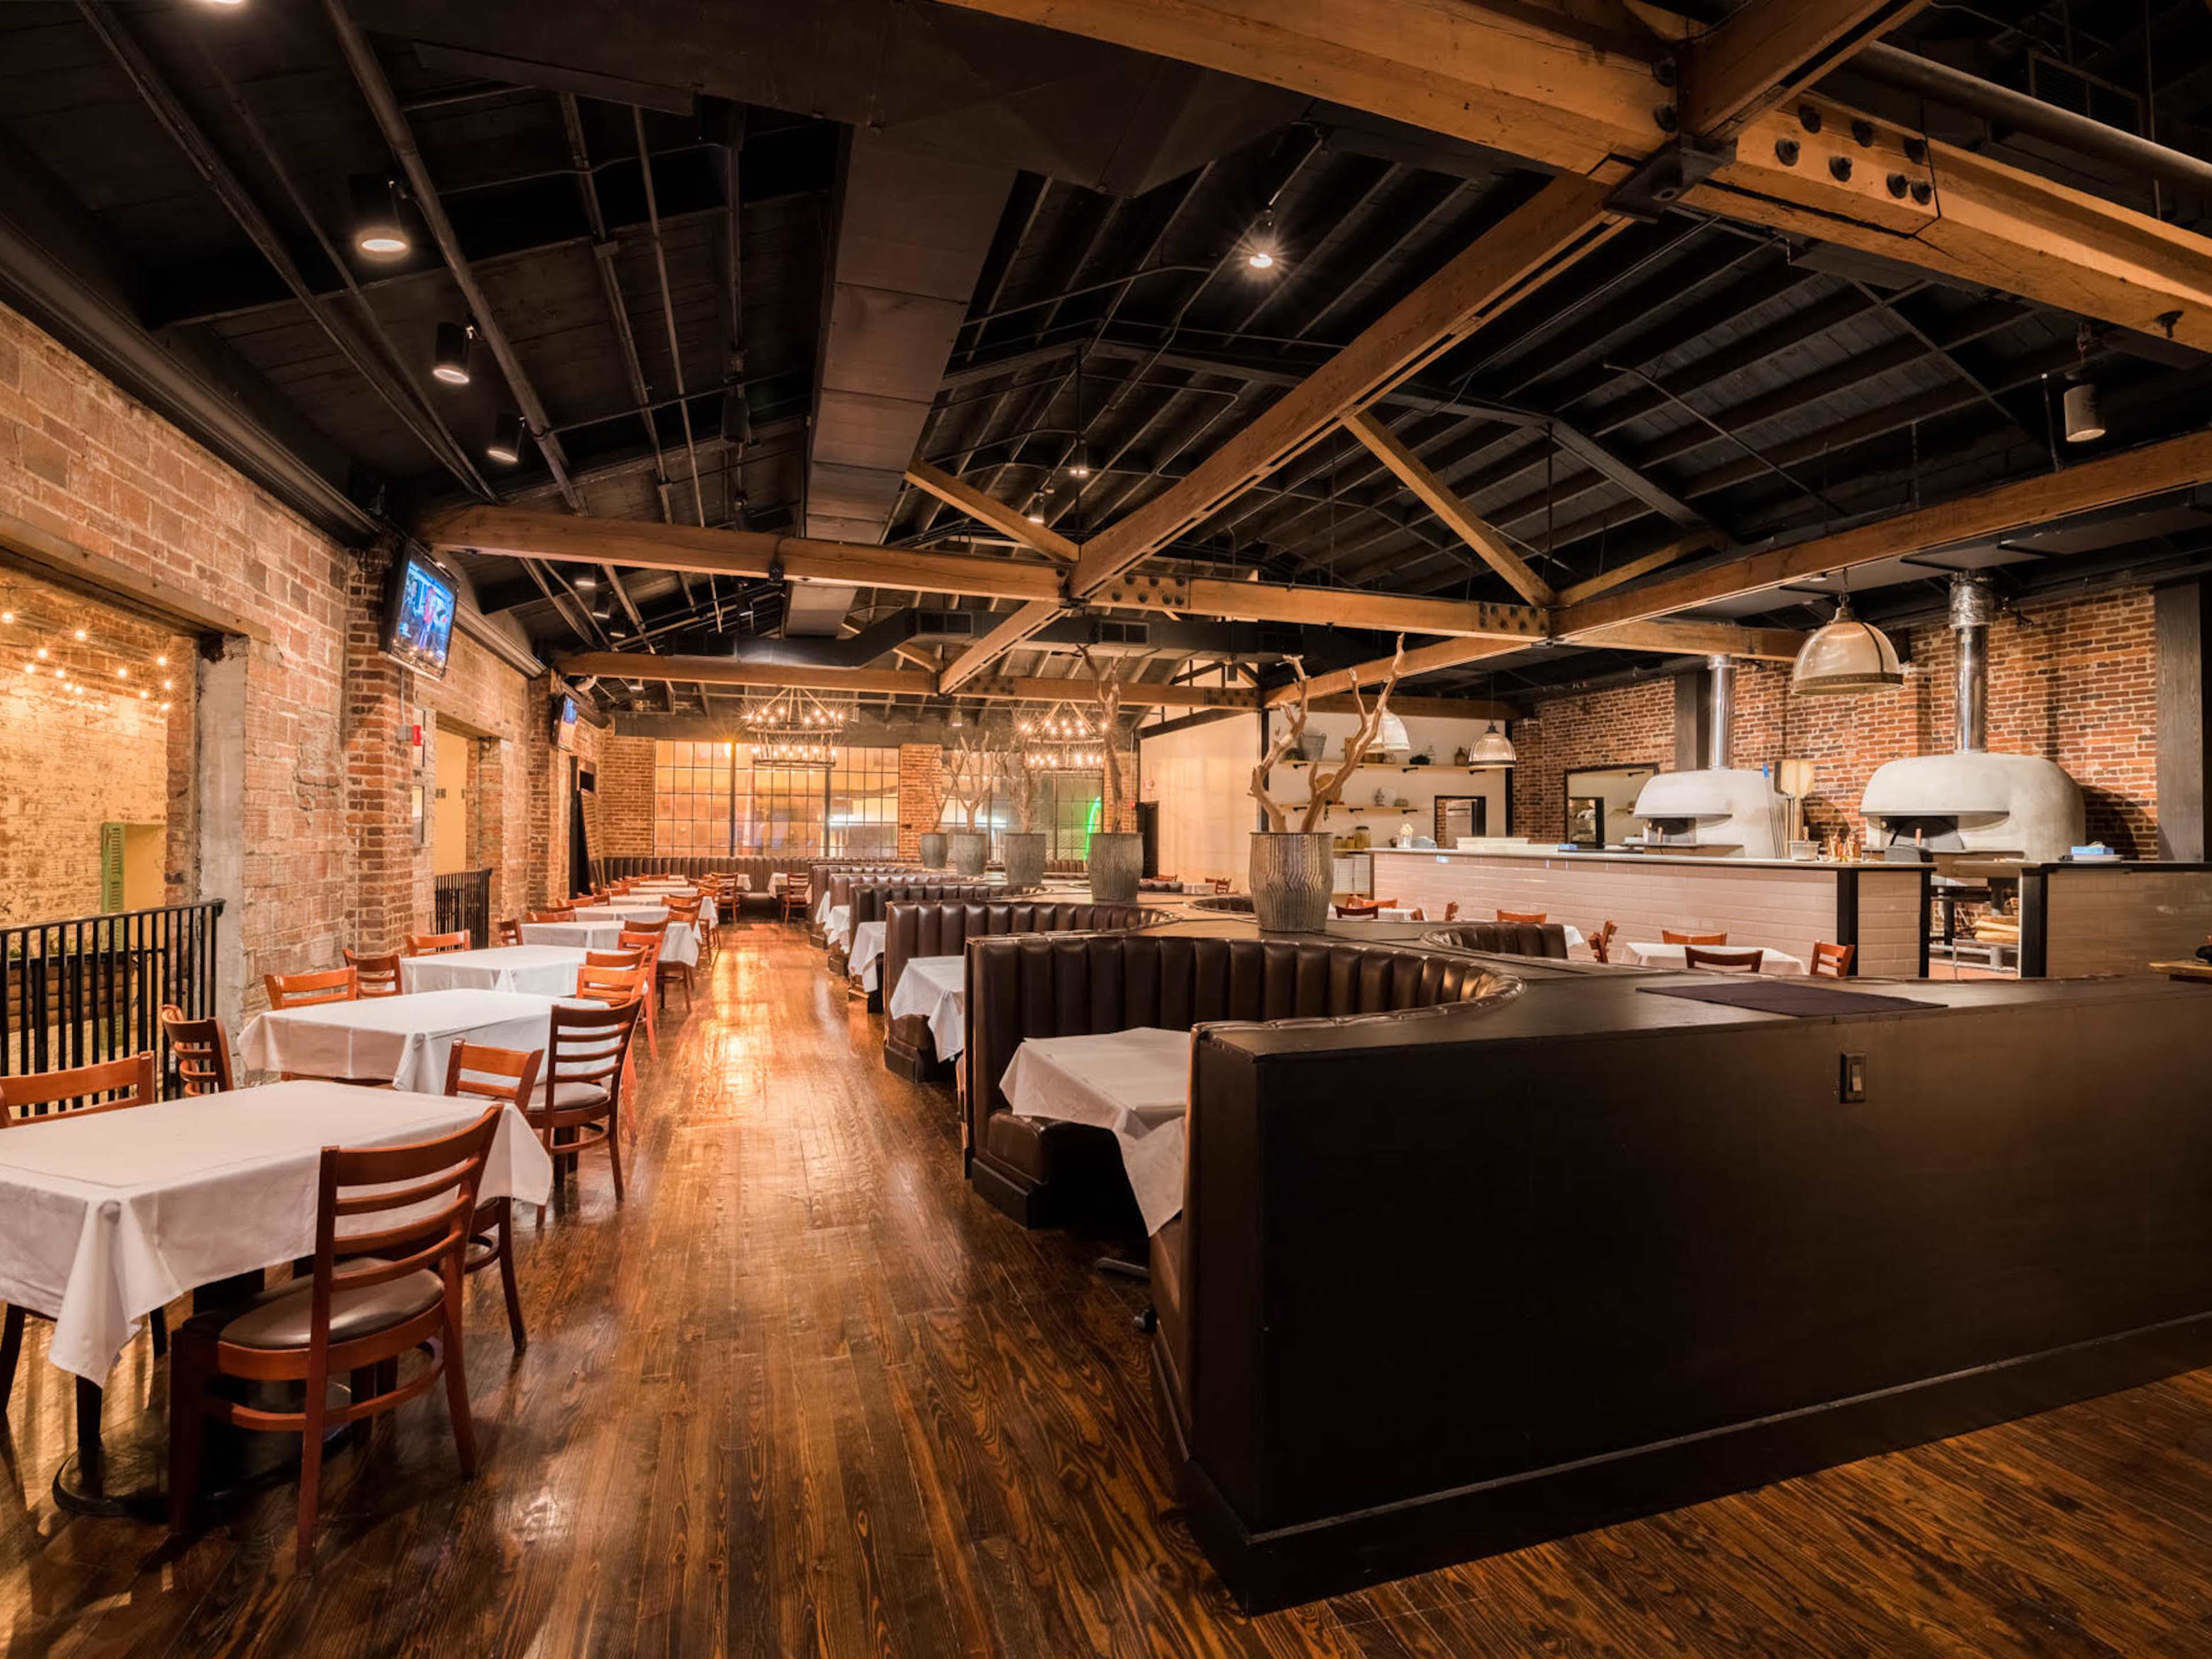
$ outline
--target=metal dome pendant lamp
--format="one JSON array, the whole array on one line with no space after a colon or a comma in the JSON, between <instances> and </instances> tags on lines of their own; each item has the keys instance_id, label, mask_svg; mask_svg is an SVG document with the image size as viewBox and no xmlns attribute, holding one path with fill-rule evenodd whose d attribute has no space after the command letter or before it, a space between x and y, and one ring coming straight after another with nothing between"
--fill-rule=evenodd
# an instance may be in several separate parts
<instances>
[{"instance_id":1,"label":"metal dome pendant lamp","mask_svg":"<svg viewBox=\"0 0 2212 1659\"><path fill-rule=\"evenodd\" d=\"M1802 647L1792 670L1791 691L1801 696L1857 695L1902 684L1905 674L1894 644L1882 630L1853 614L1847 592L1839 597L1834 618L1817 630Z\"/></svg>"}]
</instances>

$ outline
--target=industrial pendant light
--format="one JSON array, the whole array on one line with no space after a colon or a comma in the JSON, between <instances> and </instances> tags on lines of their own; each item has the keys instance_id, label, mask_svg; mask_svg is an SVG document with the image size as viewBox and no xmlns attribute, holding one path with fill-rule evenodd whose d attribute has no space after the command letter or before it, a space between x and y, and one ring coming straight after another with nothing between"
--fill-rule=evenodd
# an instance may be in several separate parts
<instances>
[{"instance_id":1,"label":"industrial pendant light","mask_svg":"<svg viewBox=\"0 0 2212 1659\"><path fill-rule=\"evenodd\" d=\"M361 253L380 259L397 258L409 252L411 244L401 209L401 195L398 180L373 174L358 174L349 177L349 188L355 246Z\"/></svg>"},{"instance_id":2,"label":"industrial pendant light","mask_svg":"<svg viewBox=\"0 0 2212 1659\"><path fill-rule=\"evenodd\" d=\"M520 459L524 431L524 423L520 414L510 412L501 416L495 424L493 436L487 445L486 454L493 461L504 465L514 465Z\"/></svg>"},{"instance_id":3,"label":"industrial pendant light","mask_svg":"<svg viewBox=\"0 0 2212 1659\"><path fill-rule=\"evenodd\" d=\"M1484 733L1479 737L1469 750L1469 760L1472 764L1483 766L1514 764L1517 757L1508 734L1493 718Z\"/></svg>"},{"instance_id":4,"label":"industrial pendant light","mask_svg":"<svg viewBox=\"0 0 2212 1659\"><path fill-rule=\"evenodd\" d=\"M1379 751L1407 751L1412 747L1410 738L1402 720L1396 713L1386 710L1378 723L1373 746Z\"/></svg>"},{"instance_id":5,"label":"industrial pendant light","mask_svg":"<svg viewBox=\"0 0 2212 1659\"><path fill-rule=\"evenodd\" d=\"M1894 645L1881 629L1853 615L1847 592L1840 596L1834 617L1809 637L1799 653L1792 672L1791 690L1797 695L1856 695L1903 684L1903 670Z\"/></svg>"},{"instance_id":6,"label":"industrial pendant light","mask_svg":"<svg viewBox=\"0 0 2212 1659\"><path fill-rule=\"evenodd\" d=\"M2107 432L2100 406L2098 390L2088 376L2088 354L2094 338L2086 320L2076 328L2077 366L2069 373L2069 384L2062 399L2065 438L2069 444L2091 442L2104 437Z\"/></svg>"},{"instance_id":7,"label":"industrial pendant light","mask_svg":"<svg viewBox=\"0 0 2212 1659\"><path fill-rule=\"evenodd\" d=\"M471 380L470 359L471 345L475 331L472 325L442 321L436 325L434 357L433 372L435 378L451 386L466 386Z\"/></svg>"}]
</instances>

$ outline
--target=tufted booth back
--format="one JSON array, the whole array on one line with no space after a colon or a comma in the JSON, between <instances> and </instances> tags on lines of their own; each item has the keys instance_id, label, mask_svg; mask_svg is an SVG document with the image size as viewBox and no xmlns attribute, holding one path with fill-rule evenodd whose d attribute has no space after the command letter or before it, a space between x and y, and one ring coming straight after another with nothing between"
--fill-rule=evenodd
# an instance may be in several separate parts
<instances>
[{"instance_id":1,"label":"tufted booth back","mask_svg":"<svg viewBox=\"0 0 2212 1659\"><path fill-rule=\"evenodd\" d=\"M825 914L829 908L848 904L851 884L857 880L915 880L922 874L921 866L915 865L866 864L853 862L817 861L812 864L811 891L817 901L817 914Z\"/></svg>"},{"instance_id":2,"label":"tufted booth back","mask_svg":"<svg viewBox=\"0 0 2212 1659\"><path fill-rule=\"evenodd\" d=\"M1129 931L1169 921L1169 913L1136 905L1044 900L959 901L896 902L887 906L882 988L886 1006L908 958L962 956L968 939L1014 933Z\"/></svg>"},{"instance_id":3,"label":"tufted booth back","mask_svg":"<svg viewBox=\"0 0 2212 1659\"><path fill-rule=\"evenodd\" d=\"M855 927L863 921L885 920L888 908L891 903L952 901L981 902L1008 897L1009 889L982 882L927 882L885 880L864 878L849 882L846 901L850 906L850 921Z\"/></svg>"},{"instance_id":4,"label":"tufted booth back","mask_svg":"<svg viewBox=\"0 0 2212 1659\"><path fill-rule=\"evenodd\" d=\"M1435 928L1421 935L1422 944L1474 951L1565 960L1570 957L1563 925L1486 921L1456 923Z\"/></svg>"},{"instance_id":5,"label":"tufted booth back","mask_svg":"<svg viewBox=\"0 0 2212 1659\"><path fill-rule=\"evenodd\" d=\"M1311 938L1221 938L1124 933L1016 935L969 940L966 1054L969 1081L966 1109L971 1176L989 1196L1033 1224L1074 1198L1067 1188L1121 1181L1117 1151L1085 1126L1016 1116L1000 1085L1016 1049L1025 1038L1103 1033L1142 1026L1187 1030L1203 1023L1370 1015L1455 1004L1496 992L1500 977L1470 958L1399 946Z\"/></svg>"}]
</instances>

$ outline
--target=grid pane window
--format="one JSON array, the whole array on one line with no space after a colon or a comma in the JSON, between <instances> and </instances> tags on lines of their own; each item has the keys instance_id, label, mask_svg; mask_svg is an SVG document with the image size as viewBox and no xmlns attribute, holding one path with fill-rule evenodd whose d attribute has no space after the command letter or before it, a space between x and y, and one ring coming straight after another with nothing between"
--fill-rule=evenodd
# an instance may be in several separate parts
<instances>
[{"instance_id":1,"label":"grid pane window","mask_svg":"<svg viewBox=\"0 0 2212 1659\"><path fill-rule=\"evenodd\" d=\"M898 838L898 750L888 748L840 748L828 779L827 854L836 858L895 859Z\"/></svg>"},{"instance_id":2,"label":"grid pane window","mask_svg":"<svg viewBox=\"0 0 2212 1659\"><path fill-rule=\"evenodd\" d=\"M663 742L656 744L654 835L654 852L672 854L726 854L731 851L729 805L732 773L731 745L709 742Z\"/></svg>"},{"instance_id":3,"label":"grid pane window","mask_svg":"<svg viewBox=\"0 0 2212 1659\"><path fill-rule=\"evenodd\" d=\"M658 854L895 856L897 835L897 750L841 746L830 770L756 765L750 743L662 741L656 744L653 846Z\"/></svg>"}]
</instances>

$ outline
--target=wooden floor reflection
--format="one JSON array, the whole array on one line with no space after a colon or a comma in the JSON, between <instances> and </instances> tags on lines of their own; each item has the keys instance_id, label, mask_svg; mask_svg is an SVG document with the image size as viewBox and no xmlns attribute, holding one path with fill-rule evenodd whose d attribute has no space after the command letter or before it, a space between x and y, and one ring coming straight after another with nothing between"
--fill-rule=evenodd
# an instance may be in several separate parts
<instances>
[{"instance_id":1,"label":"wooden floor reflection","mask_svg":"<svg viewBox=\"0 0 2212 1659\"><path fill-rule=\"evenodd\" d=\"M180 1547L155 1527L60 1515L47 1490L67 1441L69 1392L34 1326L0 1453L0 1642L9 1654L488 1655L1341 1655L1386 1659L1477 1655L2205 1655L2212 1643L2212 1373L2201 1373L1922 1449L1252 1621L1235 1614L1188 1538L1165 1480L1133 1312L1143 1292L1091 1272L1097 1242L1023 1231L967 1194L950 1098L883 1070L880 1024L829 979L797 930L753 921L730 933L712 996L663 1028L663 1058L645 1065L628 1205L616 1208L603 1159L519 1248L531 1347L513 1356L492 1278L474 1284L468 1362L484 1470L464 1486L439 1404L410 1406L330 1465L315 1566L292 1569L289 1486ZM139 1341L109 1389L110 1436L162 1409L162 1373Z\"/></svg>"}]
</instances>

